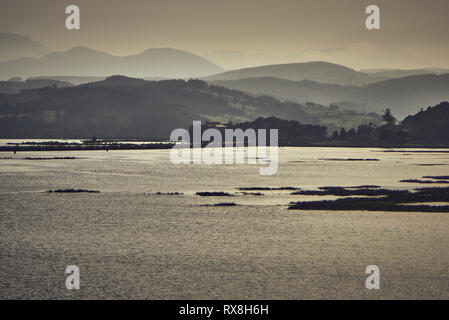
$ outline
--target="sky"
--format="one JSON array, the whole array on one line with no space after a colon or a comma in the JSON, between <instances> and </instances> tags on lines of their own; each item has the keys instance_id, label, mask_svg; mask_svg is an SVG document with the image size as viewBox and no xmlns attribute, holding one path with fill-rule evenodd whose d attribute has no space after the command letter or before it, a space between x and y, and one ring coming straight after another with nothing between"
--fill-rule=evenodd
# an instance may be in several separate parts
<instances>
[{"instance_id":1,"label":"sky","mask_svg":"<svg viewBox=\"0 0 449 320\"><path fill-rule=\"evenodd\" d=\"M153 47L170 47L189 51L221 62L225 68L241 67L245 64L259 64L323 60L343 64L356 69L369 68L400 68L449 67L449 0L235 0L220 1L214 0L4 0L0 0L0 32L13 32L28 36L43 43L50 49L61 51L80 45L117 55L135 54ZM70 31L65 28L65 7L71 4L79 5L81 13L81 29ZM365 9L370 3L380 7L381 30L366 30L365 25ZM237 51L230 55L228 50Z\"/></svg>"}]
</instances>

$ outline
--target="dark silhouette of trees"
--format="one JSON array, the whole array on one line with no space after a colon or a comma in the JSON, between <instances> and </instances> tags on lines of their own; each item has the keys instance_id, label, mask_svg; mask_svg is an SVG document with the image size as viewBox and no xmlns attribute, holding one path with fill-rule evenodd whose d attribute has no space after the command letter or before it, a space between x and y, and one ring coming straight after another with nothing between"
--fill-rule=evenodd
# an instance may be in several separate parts
<instances>
[{"instance_id":1,"label":"dark silhouette of trees","mask_svg":"<svg viewBox=\"0 0 449 320\"><path fill-rule=\"evenodd\" d=\"M401 125L408 133L410 142L420 144L449 145L449 102L443 102L436 106L427 108L416 114L408 117L404 119Z\"/></svg>"},{"instance_id":2,"label":"dark silhouette of trees","mask_svg":"<svg viewBox=\"0 0 449 320\"><path fill-rule=\"evenodd\" d=\"M225 136L224 130L229 129L241 129L244 131L248 129L265 129L268 131L270 129L277 129L278 131L279 145L283 146L306 145L317 143L327 142L328 138L327 133L327 128L322 126L312 125L305 125L293 120L285 120L274 117L262 118L260 117L253 121L234 124L230 122L226 125L220 125L215 122L209 122L203 125L203 129L214 128L220 131L223 137ZM267 137L269 137L269 133L267 132Z\"/></svg>"},{"instance_id":3,"label":"dark silhouette of trees","mask_svg":"<svg viewBox=\"0 0 449 320\"><path fill-rule=\"evenodd\" d=\"M342 128L340 132L339 138L341 139L339 140L346 140L347 136L346 138L346 132L345 128Z\"/></svg>"},{"instance_id":4,"label":"dark silhouette of trees","mask_svg":"<svg viewBox=\"0 0 449 320\"><path fill-rule=\"evenodd\" d=\"M398 120L394 117L390 108L387 108L384 112L382 118L387 124L389 126L395 125L397 121Z\"/></svg>"}]
</instances>

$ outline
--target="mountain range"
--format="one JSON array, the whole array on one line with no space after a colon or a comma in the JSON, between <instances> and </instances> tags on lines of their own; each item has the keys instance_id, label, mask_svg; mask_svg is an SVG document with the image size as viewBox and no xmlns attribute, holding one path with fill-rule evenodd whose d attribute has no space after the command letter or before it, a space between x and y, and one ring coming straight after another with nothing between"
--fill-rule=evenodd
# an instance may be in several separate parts
<instances>
[{"instance_id":1,"label":"mountain range","mask_svg":"<svg viewBox=\"0 0 449 320\"><path fill-rule=\"evenodd\" d=\"M438 104L439 102L449 100L449 74L436 75L429 74L385 80L364 86L347 86L332 84L325 84L309 80L293 81L271 77L257 78L251 78L236 80L208 81L211 84L221 86L236 90L240 90L258 95L262 94L273 96L284 101L292 101L303 104L310 101L320 104L328 105L333 104L346 109L369 112L381 112L387 108L391 108L398 117L404 117L419 110L420 108Z\"/></svg>"},{"instance_id":2,"label":"mountain range","mask_svg":"<svg viewBox=\"0 0 449 320\"><path fill-rule=\"evenodd\" d=\"M358 70L361 72L385 78L393 79L394 78L398 78L417 75L436 74L442 74L449 73L449 69L441 68L426 68L424 69L412 69L408 70L394 69L370 69Z\"/></svg>"},{"instance_id":3,"label":"mountain range","mask_svg":"<svg viewBox=\"0 0 449 320\"><path fill-rule=\"evenodd\" d=\"M213 86L220 86L260 96L270 96L281 101L297 103L306 106L314 105L318 114L325 112L322 105L332 105L332 110L339 106L338 118L335 122L329 114L323 114L327 126L348 126L357 122L346 110L351 110L360 114L374 112L379 113L390 107L397 117L404 117L424 107L449 99L449 69L433 68L409 70L391 69L376 69L356 70L340 65L321 61L266 65L227 71L206 59L188 52L169 48L153 48L138 54L121 57L79 46L62 52L51 52L43 45L26 37L4 32L0 37L0 58L13 56L18 59L0 62L0 80L21 77L29 79L25 82L16 80L0 82L0 93L19 93L21 90L52 86L62 87L87 83L112 85L111 79L121 82L114 87L128 86L132 82L129 78L109 77L115 75L141 78L145 80L163 80L177 78L195 78L204 80ZM215 61L220 58L226 59L241 60L242 64L267 60L265 55L247 55L236 51L220 50L214 52L209 56ZM346 114L348 121L342 121L341 114Z\"/></svg>"},{"instance_id":4,"label":"mountain range","mask_svg":"<svg viewBox=\"0 0 449 320\"><path fill-rule=\"evenodd\" d=\"M280 101L268 96L254 96L243 92L216 86L212 86L201 80L178 80L148 81L118 76L114 76L102 81L64 88L52 87L22 91L18 94L0 94L0 138L42 138L87 137L96 136L100 137L133 138L137 137L154 138L167 138L172 130L178 128L188 128L194 120L233 122L251 121L259 117L275 116L282 119L298 121L305 124L325 125L330 130L337 130L342 126L349 128L365 123L381 123L380 115L374 114L370 115L312 104L301 105L296 103Z\"/></svg>"},{"instance_id":5,"label":"mountain range","mask_svg":"<svg viewBox=\"0 0 449 320\"><path fill-rule=\"evenodd\" d=\"M178 78L200 77L222 72L223 69L203 58L185 51L168 48L155 48L147 50L139 54L121 57L102 52L96 51L86 47L78 46L63 52L52 52L40 58L34 58L26 57L0 63L0 79L4 80L17 76L26 78L44 76L108 76L119 74L136 77L155 77Z\"/></svg>"},{"instance_id":6,"label":"mountain range","mask_svg":"<svg viewBox=\"0 0 449 320\"><path fill-rule=\"evenodd\" d=\"M21 57L30 57L35 58L40 57L49 52L49 49L47 48L41 43L33 40L28 37L12 33L0 33L0 62L2 62L14 59Z\"/></svg>"}]
</instances>

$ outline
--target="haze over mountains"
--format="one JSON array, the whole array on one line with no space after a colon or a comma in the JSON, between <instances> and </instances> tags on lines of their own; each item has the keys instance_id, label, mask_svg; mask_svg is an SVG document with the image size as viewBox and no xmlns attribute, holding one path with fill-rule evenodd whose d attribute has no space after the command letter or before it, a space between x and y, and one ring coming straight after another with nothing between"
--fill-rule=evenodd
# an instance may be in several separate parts
<instances>
[{"instance_id":1,"label":"haze over mountains","mask_svg":"<svg viewBox=\"0 0 449 320\"><path fill-rule=\"evenodd\" d=\"M228 70L232 70L267 65L287 63L286 62L283 57L275 57L261 53L244 53L237 50L230 50L222 49L220 50L215 50L211 52L204 55L204 57L222 67Z\"/></svg>"},{"instance_id":2,"label":"haze over mountains","mask_svg":"<svg viewBox=\"0 0 449 320\"><path fill-rule=\"evenodd\" d=\"M203 58L193 54L184 51L168 48L157 48L149 49L139 54L122 57L114 56L107 53L96 51L82 46L78 46L63 52L52 52L40 58L20 58L6 62L0 63L0 79L6 80L10 78L19 76L24 78L40 76L110 76L116 74L120 74L137 77L158 77L175 78L198 77L214 74L223 71L223 69Z\"/></svg>"},{"instance_id":3,"label":"haze over mountains","mask_svg":"<svg viewBox=\"0 0 449 320\"><path fill-rule=\"evenodd\" d=\"M419 75L432 74L442 74L449 73L449 69L441 68L428 68L424 69L412 69L408 70L394 69L370 69L358 70L362 72L377 76L391 79L396 78L411 76Z\"/></svg>"},{"instance_id":4,"label":"haze over mountains","mask_svg":"<svg viewBox=\"0 0 449 320\"><path fill-rule=\"evenodd\" d=\"M309 80L293 81L271 77L257 78L251 78L227 81L210 81L211 84L222 86L236 90L240 90L256 94L268 94L283 100L288 100L303 103L310 101L325 105L334 104L346 109L369 112L381 112L387 108L391 108L397 116L404 117L430 105L435 105L442 101L449 100L449 74L437 75L426 74L386 80L363 86L345 86L333 84L325 84Z\"/></svg>"},{"instance_id":5,"label":"haze over mountains","mask_svg":"<svg viewBox=\"0 0 449 320\"><path fill-rule=\"evenodd\" d=\"M68 82L51 79L30 79L23 81L20 79L12 79L9 81L0 81L0 93L15 93L15 94L19 93L23 90L35 89L47 87L65 87L72 86L72 83Z\"/></svg>"},{"instance_id":6,"label":"haze over mountains","mask_svg":"<svg viewBox=\"0 0 449 320\"><path fill-rule=\"evenodd\" d=\"M435 68L410 70L390 69L376 69L356 70L340 65L321 61L268 65L225 71L219 66L202 57L185 51L168 48L157 48L149 49L139 54L121 57L79 46L62 52L50 52L41 44L26 37L12 34L0 34L0 47L17 58L0 63L0 79L6 80L15 77L30 78L26 82L10 81L0 82L0 93L18 93L22 90L53 86L61 87L93 82L92 86L103 85L118 87L127 87L135 83L142 85L145 80L160 80L178 78L197 78L205 80L210 84L261 96L269 95L279 100L314 106L316 113L324 117L319 124L325 124L331 127L351 125L357 123L353 116L342 109L366 113L375 112L380 113L387 108L391 108L396 116L402 118L425 107L449 100L449 69ZM220 58L232 57L234 62L240 58L242 64L249 64L267 59L265 55L245 55L238 51L218 50L209 55L215 61ZM340 108L336 114L332 115L323 109L323 105L335 105ZM132 81L128 78L115 77L102 81L111 75L121 75L145 79ZM32 57L40 53L44 53L42 57ZM341 118L344 113L348 121Z\"/></svg>"},{"instance_id":7,"label":"haze over mountains","mask_svg":"<svg viewBox=\"0 0 449 320\"><path fill-rule=\"evenodd\" d=\"M120 76L114 76L102 81L71 87L51 87L24 90L17 94L0 94L0 138L88 138L94 136L104 138L137 138L168 139L171 131L177 128L188 128L196 120L226 123L231 127L236 123L260 119L247 125L283 127L281 136L287 136L290 143L306 144L314 136L323 143L331 141L344 144L359 143L369 145L380 139L386 143L395 142L396 132L401 141L423 144L447 144L449 103L445 102L408 117L398 127L391 123L385 124L378 114L366 114L342 110L334 106L328 107L310 103L302 105L290 102L282 102L268 96L253 96L243 92L210 85L200 80L178 80L148 81Z\"/></svg>"},{"instance_id":8,"label":"haze over mountains","mask_svg":"<svg viewBox=\"0 0 449 320\"><path fill-rule=\"evenodd\" d=\"M307 80L314 81L326 84L357 85L363 85L386 79L356 71L350 68L339 65L326 62L317 61L315 62L297 63L272 65L248 68L230 71L204 78L208 81L221 80L235 80L249 78L274 77L276 78L295 81Z\"/></svg>"},{"instance_id":9,"label":"haze over mountains","mask_svg":"<svg viewBox=\"0 0 449 320\"><path fill-rule=\"evenodd\" d=\"M187 128L191 125L193 120L204 120L224 122L232 121L237 122L253 120L259 117L277 116L282 119L299 121L305 124L314 124L325 125L332 131L344 126L349 128L365 123L380 123L380 117L375 114L369 115L312 104L302 105L290 102L281 102L269 96L258 97L239 91L209 85L202 80L181 80L147 81L119 76L114 76L102 81L73 87L61 88L50 87L23 91L19 94L0 94L0 137L37 138L66 137L126 137L167 138L172 130L182 127Z\"/></svg>"},{"instance_id":10,"label":"haze over mountains","mask_svg":"<svg viewBox=\"0 0 449 320\"><path fill-rule=\"evenodd\" d=\"M0 33L0 63L9 60L16 59L20 57L40 57L45 54L49 52L49 49L47 48L41 43L33 40L28 37L12 33Z\"/></svg>"}]
</instances>

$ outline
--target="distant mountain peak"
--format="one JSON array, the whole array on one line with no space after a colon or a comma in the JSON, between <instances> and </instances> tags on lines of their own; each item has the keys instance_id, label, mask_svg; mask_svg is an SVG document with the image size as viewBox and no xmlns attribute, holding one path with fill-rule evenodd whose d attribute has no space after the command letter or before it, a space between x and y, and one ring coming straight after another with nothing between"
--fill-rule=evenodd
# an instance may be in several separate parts
<instances>
[{"instance_id":1,"label":"distant mountain peak","mask_svg":"<svg viewBox=\"0 0 449 320\"><path fill-rule=\"evenodd\" d=\"M73 47L65 51L66 52L100 52L88 47L80 45Z\"/></svg>"},{"instance_id":2,"label":"distant mountain peak","mask_svg":"<svg viewBox=\"0 0 449 320\"><path fill-rule=\"evenodd\" d=\"M0 41L4 41L8 40L10 41L23 40L33 41L30 37L15 33L7 32L3 32L1 33L0 34Z\"/></svg>"},{"instance_id":3,"label":"distant mountain peak","mask_svg":"<svg viewBox=\"0 0 449 320\"><path fill-rule=\"evenodd\" d=\"M85 46L84 46L79 45L68 49L64 51L55 51L48 54L49 55L78 55L106 55L111 56L108 53L95 50Z\"/></svg>"},{"instance_id":4,"label":"distant mountain peak","mask_svg":"<svg viewBox=\"0 0 449 320\"><path fill-rule=\"evenodd\" d=\"M108 77L102 81L95 82L88 84L91 86L113 86L111 87L119 86L124 87L129 86L144 85L146 81L142 79L137 78L133 78L120 75L114 75L109 77Z\"/></svg>"},{"instance_id":5,"label":"distant mountain peak","mask_svg":"<svg viewBox=\"0 0 449 320\"><path fill-rule=\"evenodd\" d=\"M33 40L30 37L14 33L9 32L0 33L0 62L10 60L27 57L33 58L42 56L50 51L41 43Z\"/></svg>"},{"instance_id":6,"label":"distant mountain peak","mask_svg":"<svg viewBox=\"0 0 449 320\"><path fill-rule=\"evenodd\" d=\"M167 47L162 47L160 48L150 48L143 51L142 53L162 52L183 52L188 53L188 52L183 50Z\"/></svg>"}]
</instances>

